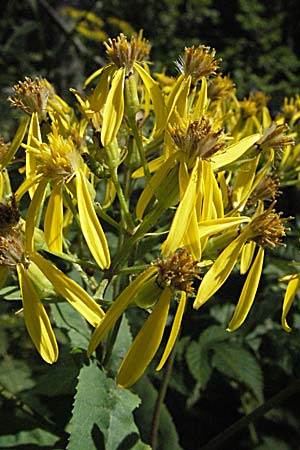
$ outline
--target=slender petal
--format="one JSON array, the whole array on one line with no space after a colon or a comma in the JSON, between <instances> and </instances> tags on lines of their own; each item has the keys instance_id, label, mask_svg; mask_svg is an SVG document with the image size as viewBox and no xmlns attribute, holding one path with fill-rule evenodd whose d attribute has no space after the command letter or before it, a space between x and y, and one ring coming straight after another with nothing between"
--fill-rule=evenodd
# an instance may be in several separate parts
<instances>
[{"instance_id":1,"label":"slender petal","mask_svg":"<svg viewBox=\"0 0 300 450\"><path fill-rule=\"evenodd\" d=\"M117 70L114 76L111 87L107 97L103 112L103 123L101 133L101 141L104 146L108 146L113 140L116 136L118 132L123 118L124 108L124 94L123 94L125 74L125 67Z\"/></svg>"},{"instance_id":2,"label":"slender petal","mask_svg":"<svg viewBox=\"0 0 300 450\"><path fill-rule=\"evenodd\" d=\"M283 306L281 321L282 327L283 327L285 331L289 332L293 329L289 326L286 320L287 315L290 309L300 285L300 279L298 276L297 278L293 278L289 281L284 299Z\"/></svg>"},{"instance_id":3,"label":"slender petal","mask_svg":"<svg viewBox=\"0 0 300 450\"><path fill-rule=\"evenodd\" d=\"M261 275L263 265L264 255L264 248L260 246L258 252L249 272L241 293L238 303L233 316L228 326L227 331L234 331L242 325L246 318L249 312L254 300L257 290Z\"/></svg>"},{"instance_id":4,"label":"slender petal","mask_svg":"<svg viewBox=\"0 0 300 450\"><path fill-rule=\"evenodd\" d=\"M178 306L172 326L171 332L162 357L156 369L158 372L163 367L171 352L174 346L179 332L186 303L186 293L182 291L180 301Z\"/></svg>"},{"instance_id":5,"label":"slender petal","mask_svg":"<svg viewBox=\"0 0 300 450\"><path fill-rule=\"evenodd\" d=\"M240 269L240 274L243 275L246 273L251 265L253 258L256 246L256 244L254 241L250 241L245 244L242 250L241 256Z\"/></svg>"},{"instance_id":6,"label":"slender petal","mask_svg":"<svg viewBox=\"0 0 300 450\"><path fill-rule=\"evenodd\" d=\"M30 255L30 259L34 262L52 284L56 292L70 303L92 326L97 326L103 318L105 314L98 304L93 300L83 288L74 281L66 276L65 274L40 255L37 253Z\"/></svg>"},{"instance_id":7,"label":"slender petal","mask_svg":"<svg viewBox=\"0 0 300 450\"><path fill-rule=\"evenodd\" d=\"M193 121L198 120L201 118L206 111L208 105L207 90L207 82L205 77L202 77L201 82L201 88L199 92L197 101L193 112L191 118Z\"/></svg>"},{"instance_id":8,"label":"slender petal","mask_svg":"<svg viewBox=\"0 0 300 450\"><path fill-rule=\"evenodd\" d=\"M218 257L210 269L204 277L201 283L193 306L196 310L205 303L226 281L238 259L241 249L247 239L248 236L246 232L242 232L237 238L228 245Z\"/></svg>"},{"instance_id":9,"label":"slender petal","mask_svg":"<svg viewBox=\"0 0 300 450\"><path fill-rule=\"evenodd\" d=\"M38 112L32 114L28 132L27 146L31 146L36 147L37 143L42 141L40 128L38 116ZM26 152L26 178L29 179L35 174L36 170L36 159L32 152ZM33 196L36 188L37 187L33 185L29 190L29 194L32 199Z\"/></svg>"},{"instance_id":10,"label":"slender petal","mask_svg":"<svg viewBox=\"0 0 300 450\"><path fill-rule=\"evenodd\" d=\"M30 116L26 115L19 126L18 130L16 132L12 142L7 152L4 157L0 163L0 169L1 169L7 165L11 160L14 156L21 144L25 135L30 120Z\"/></svg>"},{"instance_id":11,"label":"slender petal","mask_svg":"<svg viewBox=\"0 0 300 450\"><path fill-rule=\"evenodd\" d=\"M156 82L140 64L134 62L134 67L143 81L145 88L148 92L149 97L151 98L156 119L155 122L155 128L153 132L154 137L160 134L164 130L166 121L166 109L162 93L158 83Z\"/></svg>"},{"instance_id":12,"label":"slender petal","mask_svg":"<svg viewBox=\"0 0 300 450\"><path fill-rule=\"evenodd\" d=\"M157 304L134 340L125 357L121 365L117 378L118 385L125 388L134 384L141 376L153 358L161 342L168 314L171 295L171 291L169 288L165 288L162 293Z\"/></svg>"},{"instance_id":13,"label":"slender petal","mask_svg":"<svg viewBox=\"0 0 300 450\"><path fill-rule=\"evenodd\" d=\"M88 190L86 178L81 169L76 172L76 190L78 206L78 210L81 228L87 244L91 252L97 263L103 270L110 266L110 255L108 246L105 235L94 209L90 194Z\"/></svg>"},{"instance_id":14,"label":"slender petal","mask_svg":"<svg viewBox=\"0 0 300 450\"><path fill-rule=\"evenodd\" d=\"M153 265L143 272L128 286L124 290L117 298L109 309L104 318L97 328L93 332L88 349L88 356L90 356L100 343L107 333L113 326L120 316L121 316L128 306L133 300L136 294L147 281L147 280L153 276L157 269Z\"/></svg>"},{"instance_id":15,"label":"slender petal","mask_svg":"<svg viewBox=\"0 0 300 450\"><path fill-rule=\"evenodd\" d=\"M60 253L62 252L62 243L63 215L63 207L62 188L62 184L57 184L53 189L50 195L45 215L44 222L44 234L45 240L50 251Z\"/></svg>"},{"instance_id":16,"label":"slender petal","mask_svg":"<svg viewBox=\"0 0 300 450\"><path fill-rule=\"evenodd\" d=\"M216 219L209 220L200 222L198 226L199 228L199 234L200 238L207 237L226 231L230 229L235 229L239 225L244 222L250 222L250 218L246 216L239 217L227 217Z\"/></svg>"},{"instance_id":17,"label":"slender petal","mask_svg":"<svg viewBox=\"0 0 300 450\"><path fill-rule=\"evenodd\" d=\"M58 356L58 348L55 336L48 316L43 306L23 265L20 262L17 266L19 280L22 297L24 317L26 326L29 334L37 350L45 361L51 364L57 360Z\"/></svg>"},{"instance_id":18,"label":"slender petal","mask_svg":"<svg viewBox=\"0 0 300 450\"><path fill-rule=\"evenodd\" d=\"M26 219L25 236L25 246L26 250L30 253L34 251L34 230L39 210L43 202L44 197L46 188L48 183L48 179L42 179L38 185L36 189L27 211Z\"/></svg>"},{"instance_id":19,"label":"slender petal","mask_svg":"<svg viewBox=\"0 0 300 450\"><path fill-rule=\"evenodd\" d=\"M189 224L191 216L191 212L195 206L198 182L198 168L199 160L195 165L195 166L190 177L189 183L186 190L184 195L177 209L174 217L172 223L168 236L166 240L162 245L162 251L163 255L167 255L172 252L176 251L181 244L185 233Z\"/></svg>"},{"instance_id":20,"label":"slender petal","mask_svg":"<svg viewBox=\"0 0 300 450\"><path fill-rule=\"evenodd\" d=\"M246 153L246 151L250 149L261 137L261 135L257 133L246 137L231 145L226 148L225 151L217 155L213 156L212 161L212 166L215 171L220 169L223 167L227 166L235 161Z\"/></svg>"}]
</instances>

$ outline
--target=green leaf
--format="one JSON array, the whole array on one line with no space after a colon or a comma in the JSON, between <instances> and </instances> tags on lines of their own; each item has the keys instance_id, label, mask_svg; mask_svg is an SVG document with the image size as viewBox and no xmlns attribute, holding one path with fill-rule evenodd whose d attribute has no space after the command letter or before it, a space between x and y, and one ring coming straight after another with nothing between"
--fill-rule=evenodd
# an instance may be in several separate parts
<instances>
[{"instance_id":1,"label":"green leaf","mask_svg":"<svg viewBox=\"0 0 300 450\"><path fill-rule=\"evenodd\" d=\"M149 439L151 428L151 421L157 396L157 392L147 376L143 376L134 386L134 390L139 395L142 400L141 406L135 411L135 415L142 439L147 442ZM164 404L161 411L159 431L158 442L158 448L161 450L183 450L179 443L178 434L171 415Z\"/></svg>"},{"instance_id":2,"label":"green leaf","mask_svg":"<svg viewBox=\"0 0 300 450\"><path fill-rule=\"evenodd\" d=\"M186 352L186 361L191 374L200 385L204 388L209 380L212 373L212 368L210 362L210 357L209 352L212 348L214 344L218 343L230 338L230 335L223 327L214 325L207 328L200 336L198 342L192 341L189 345Z\"/></svg>"},{"instance_id":3,"label":"green leaf","mask_svg":"<svg viewBox=\"0 0 300 450\"><path fill-rule=\"evenodd\" d=\"M249 388L255 396L259 402L263 402L263 378L262 371L254 356L250 352L243 348L237 343L229 342L231 343L219 343L214 346L214 355L212 359L212 365L218 370L226 376L238 381Z\"/></svg>"},{"instance_id":4,"label":"green leaf","mask_svg":"<svg viewBox=\"0 0 300 450\"><path fill-rule=\"evenodd\" d=\"M58 361L55 365L50 366L39 378L35 388L31 391L35 394L40 394L44 396L51 397L70 394L74 395L79 369L79 364L76 363L76 356L69 353L63 348L60 353Z\"/></svg>"},{"instance_id":5,"label":"green leaf","mask_svg":"<svg viewBox=\"0 0 300 450\"><path fill-rule=\"evenodd\" d=\"M87 348L90 337L90 331L86 322L82 316L67 302L63 302L59 304L51 305L51 310L56 326L66 331L71 343L72 348L80 348L86 350Z\"/></svg>"},{"instance_id":6,"label":"green leaf","mask_svg":"<svg viewBox=\"0 0 300 450\"><path fill-rule=\"evenodd\" d=\"M139 397L129 391L117 387L115 381L106 377L105 373L97 367L95 363L91 362L88 366L83 366L80 372L74 404L71 422L71 432L67 450L75 450L82 449L97 450L104 448L111 450L117 449L124 439L129 435L139 433L133 418L132 412L140 403Z\"/></svg>"},{"instance_id":7,"label":"green leaf","mask_svg":"<svg viewBox=\"0 0 300 450\"><path fill-rule=\"evenodd\" d=\"M263 438L263 443L254 449L257 450L290 450L291 447L285 442L279 439L271 437L267 437L267 436Z\"/></svg>"},{"instance_id":8,"label":"green leaf","mask_svg":"<svg viewBox=\"0 0 300 450\"><path fill-rule=\"evenodd\" d=\"M18 445L23 449L27 448L29 450L29 445L38 445L40 449L45 447L43 446L51 446L51 448L58 448L53 446L58 440L59 438L48 431L37 428L36 429L17 432L18 433L5 435L0 436L0 447L1 449L5 448L6 449L10 448L16 450ZM33 447L37 448L36 446ZM26 447L23 446L26 445Z\"/></svg>"},{"instance_id":9,"label":"green leaf","mask_svg":"<svg viewBox=\"0 0 300 450\"><path fill-rule=\"evenodd\" d=\"M126 353L132 342L132 337L129 326L127 318L126 318L125 313L122 317L122 319L116 340L111 353L110 362L109 368L113 375L117 374L119 367Z\"/></svg>"},{"instance_id":10,"label":"green leaf","mask_svg":"<svg viewBox=\"0 0 300 450\"><path fill-rule=\"evenodd\" d=\"M186 355L186 359L189 370L193 377L200 383L202 387L205 387L212 373L212 369L209 363L208 354L201 346L198 342L192 341L189 346Z\"/></svg>"},{"instance_id":11,"label":"green leaf","mask_svg":"<svg viewBox=\"0 0 300 450\"><path fill-rule=\"evenodd\" d=\"M4 386L7 390L14 394L21 392L34 386L35 382L31 379L31 371L28 365L24 362L20 360L12 359L8 356L0 362L0 384Z\"/></svg>"}]
</instances>

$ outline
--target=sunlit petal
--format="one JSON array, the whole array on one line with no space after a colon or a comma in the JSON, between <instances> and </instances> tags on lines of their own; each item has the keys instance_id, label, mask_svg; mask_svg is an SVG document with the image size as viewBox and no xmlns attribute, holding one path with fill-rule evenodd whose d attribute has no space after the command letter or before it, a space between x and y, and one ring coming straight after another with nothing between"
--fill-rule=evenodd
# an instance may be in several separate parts
<instances>
[{"instance_id":1,"label":"sunlit petal","mask_svg":"<svg viewBox=\"0 0 300 450\"><path fill-rule=\"evenodd\" d=\"M134 340L125 357L121 365L117 378L118 385L122 387L128 387L135 383L141 376L155 355L158 348L161 342L168 314L171 295L171 291L169 288L165 288L161 295L159 300L140 331Z\"/></svg>"},{"instance_id":2,"label":"sunlit petal","mask_svg":"<svg viewBox=\"0 0 300 450\"><path fill-rule=\"evenodd\" d=\"M242 325L246 318L249 312L254 300L256 294L260 279L263 265L264 257L264 248L260 246L258 252L245 281L238 303L233 316L228 326L227 331L234 331Z\"/></svg>"},{"instance_id":3,"label":"sunlit petal","mask_svg":"<svg viewBox=\"0 0 300 450\"><path fill-rule=\"evenodd\" d=\"M177 309L168 341L161 359L156 369L158 372L163 367L171 352L174 346L179 332L186 303L186 293L182 291L180 301L178 306Z\"/></svg>"},{"instance_id":4,"label":"sunlit petal","mask_svg":"<svg viewBox=\"0 0 300 450\"><path fill-rule=\"evenodd\" d=\"M153 265L145 271L139 275L137 277L131 284L124 289L124 290L117 298L109 309L104 318L97 328L93 332L88 349L88 356L90 356L102 340L118 319L123 313L132 301L139 290L146 282L150 278L154 275L157 269Z\"/></svg>"},{"instance_id":5,"label":"sunlit petal","mask_svg":"<svg viewBox=\"0 0 300 450\"><path fill-rule=\"evenodd\" d=\"M36 253L30 256L31 259L45 275L52 284L56 292L70 303L92 326L97 326L104 316L104 312L100 307L88 294L81 286L67 276L51 263L40 255Z\"/></svg>"},{"instance_id":6,"label":"sunlit petal","mask_svg":"<svg viewBox=\"0 0 300 450\"><path fill-rule=\"evenodd\" d=\"M58 348L55 336L48 316L43 305L42 304L26 271L22 264L18 264L17 268L22 296L23 308L25 323L29 334L37 350L45 361L51 364L57 360L58 356Z\"/></svg>"}]
</instances>

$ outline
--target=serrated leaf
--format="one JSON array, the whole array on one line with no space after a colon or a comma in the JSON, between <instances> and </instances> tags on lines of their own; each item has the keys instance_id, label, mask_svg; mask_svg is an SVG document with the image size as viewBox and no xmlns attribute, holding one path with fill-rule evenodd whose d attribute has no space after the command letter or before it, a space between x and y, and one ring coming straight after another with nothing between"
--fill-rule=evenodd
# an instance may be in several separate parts
<instances>
[{"instance_id":1,"label":"serrated leaf","mask_svg":"<svg viewBox=\"0 0 300 450\"><path fill-rule=\"evenodd\" d=\"M262 371L254 356L248 351L240 346L239 344L230 342L231 343L219 343L214 346L214 354L212 360L212 365L218 370L226 376L238 381L248 387L252 392L260 403L263 401L263 378Z\"/></svg>"},{"instance_id":2,"label":"serrated leaf","mask_svg":"<svg viewBox=\"0 0 300 450\"><path fill-rule=\"evenodd\" d=\"M136 410L135 415L142 439L147 442L149 439L151 428L151 422L150 418L153 416L153 412L157 396L157 392L146 375L135 384L134 389L142 400L141 406ZM165 405L163 405L161 410L158 440L158 448L161 450L183 450L179 443L178 434L171 415Z\"/></svg>"},{"instance_id":3,"label":"serrated leaf","mask_svg":"<svg viewBox=\"0 0 300 450\"><path fill-rule=\"evenodd\" d=\"M220 342L228 339L231 337L230 333L225 330L226 329L221 326L213 325L204 330L204 332L200 335L199 340L199 342L204 349L204 347L208 348L210 347L217 342Z\"/></svg>"},{"instance_id":4,"label":"serrated leaf","mask_svg":"<svg viewBox=\"0 0 300 450\"><path fill-rule=\"evenodd\" d=\"M74 404L71 422L71 432L67 450L75 450L82 449L97 450L103 447L110 450L115 450L127 435L139 433L133 418L132 412L140 403L139 397L127 390L122 389L117 386L114 380L107 378L104 372L98 368L96 364L91 362L89 366L83 366L80 372Z\"/></svg>"},{"instance_id":5,"label":"serrated leaf","mask_svg":"<svg viewBox=\"0 0 300 450\"><path fill-rule=\"evenodd\" d=\"M198 381L202 387L205 387L212 373L212 369L209 363L208 357L207 353L198 342L192 341L189 346L186 353L186 361L190 372L197 382Z\"/></svg>"},{"instance_id":6,"label":"serrated leaf","mask_svg":"<svg viewBox=\"0 0 300 450\"><path fill-rule=\"evenodd\" d=\"M207 328L200 336L198 342L193 341L189 345L186 352L186 361L190 372L197 382L203 387L205 387L210 377L212 372L212 368L210 362L209 351L217 342L221 342L229 338L230 338L230 334L221 326L214 325Z\"/></svg>"}]
</instances>

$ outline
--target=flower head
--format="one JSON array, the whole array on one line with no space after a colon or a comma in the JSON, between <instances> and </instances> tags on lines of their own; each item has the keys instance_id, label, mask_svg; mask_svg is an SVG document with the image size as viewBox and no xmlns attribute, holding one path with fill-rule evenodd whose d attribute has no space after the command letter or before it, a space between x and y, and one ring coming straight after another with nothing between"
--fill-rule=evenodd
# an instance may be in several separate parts
<instances>
[{"instance_id":1,"label":"flower head","mask_svg":"<svg viewBox=\"0 0 300 450\"><path fill-rule=\"evenodd\" d=\"M179 58L176 63L178 70L186 77L190 76L192 80L192 84L196 84L202 77L207 77L207 76L215 74L221 62L221 58L215 59L216 50L203 45L200 45L196 48L193 46L185 49L184 56Z\"/></svg>"},{"instance_id":2,"label":"flower head","mask_svg":"<svg viewBox=\"0 0 300 450\"><path fill-rule=\"evenodd\" d=\"M143 37L143 33L141 29L137 38L132 35L129 42L126 37L122 32L117 38L109 39L104 44L106 47L106 52L113 63L119 68L125 67L127 75L131 73L135 62L141 62L147 58L150 52L151 47L148 40Z\"/></svg>"},{"instance_id":3,"label":"flower head","mask_svg":"<svg viewBox=\"0 0 300 450\"><path fill-rule=\"evenodd\" d=\"M250 117L256 116L258 110L256 101L255 101L249 97L248 99L246 98L245 97L243 101L240 101L241 117L245 120Z\"/></svg>"},{"instance_id":4,"label":"flower head","mask_svg":"<svg viewBox=\"0 0 300 450\"><path fill-rule=\"evenodd\" d=\"M254 217L252 221L248 225L250 232L249 238L254 241L258 244L262 246L268 246L274 248L277 246L282 246L286 245L282 242L282 239L290 229L284 226L283 224L292 218L281 218L281 213L277 213L273 207L275 203L274 201L268 209Z\"/></svg>"},{"instance_id":5,"label":"flower head","mask_svg":"<svg viewBox=\"0 0 300 450\"><path fill-rule=\"evenodd\" d=\"M235 87L235 83L227 76L223 76L222 74L218 74L216 77L211 79L208 84L208 90L207 92L208 96L212 101L227 98L230 94L234 94L236 90Z\"/></svg>"},{"instance_id":6,"label":"flower head","mask_svg":"<svg viewBox=\"0 0 300 450\"><path fill-rule=\"evenodd\" d=\"M183 124L174 124L173 126L169 126L169 130L172 138L179 150L185 154L185 159L191 169L194 165L196 158L205 159L210 159L212 155L225 147L225 142L223 129L219 129L215 131L207 118L203 117L201 119L189 123L187 127Z\"/></svg>"},{"instance_id":7,"label":"flower head","mask_svg":"<svg viewBox=\"0 0 300 450\"><path fill-rule=\"evenodd\" d=\"M20 218L20 214L16 204L15 199L16 198L12 197L10 204L0 202L0 235L5 235L7 231L9 231L18 224Z\"/></svg>"},{"instance_id":8,"label":"flower head","mask_svg":"<svg viewBox=\"0 0 300 450\"><path fill-rule=\"evenodd\" d=\"M70 135L66 138L60 135L55 125L53 125L52 132L48 134L48 143L37 142L37 147L33 147L27 148L27 151L33 154L36 159L36 169L37 173L43 174L44 177L51 179L65 179L70 177L78 167L80 158L78 147L72 137Z\"/></svg>"},{"instance_id":9,"label":"flower head","mask_svg":"<svg viewBox=\"0 0 300 450\"><path fill-rule=\"evenodd\" d=\"M280 147L291 144L294 144L294 138L291 134L287 134L289 128L287 124L281 124L273 123L271 126L265 129L262 138L255 144L261 149L273 147Z\"/></svg>"},{"instance_id":10,"label":"flower head","mask_svg":"<svg viewBox=\"0 0 300 450\"><path fill-rule=\"evenodd\" d=\"M33 80L27 76L23 82L19 81L16 85L13 86L13 95L8 98L12 106L20 109L30 116L33 112L37 112L40 120L45 119L46 115L47 102L50 95L53 95L53 91L51 87L48 82L44 79L36 78Z\"/></svg>"},{"instance_id":11,"label":"flower head","mask_svg":"<svg viewBox=\"0 0 300 450\"><path fill-rule=\"evenodd\" d=\"M277 179L270 175L265 175L259 182L256 186L251 195L249 201L250 204L255 204L259 201L272 201L274 200L276 196L280 194L280 191L278 190L279 184L278 179Z\"/></svg>"},{"instance_id":12,"label":"flower head","mask_svg":"<svg viewBox=\"0 0 300 450\"><path fill-rule=\"evenodd\" d=\"M168 286L173 291L183 291L190 295L194 296L194 291L192 284L195 278L199 278L199 269L197 266L197 261L194 261L184 248L181 248L170 256L164 259L159 258L153 262L154 266L158 267L157 284L163 289Z\"/></svg>"}]
</instances>

